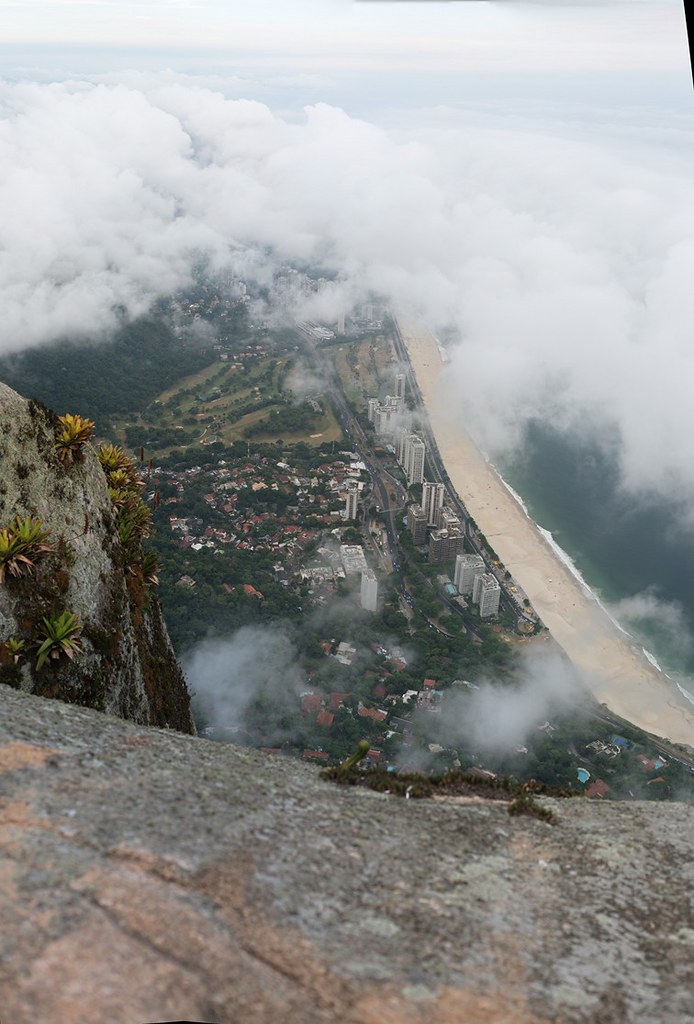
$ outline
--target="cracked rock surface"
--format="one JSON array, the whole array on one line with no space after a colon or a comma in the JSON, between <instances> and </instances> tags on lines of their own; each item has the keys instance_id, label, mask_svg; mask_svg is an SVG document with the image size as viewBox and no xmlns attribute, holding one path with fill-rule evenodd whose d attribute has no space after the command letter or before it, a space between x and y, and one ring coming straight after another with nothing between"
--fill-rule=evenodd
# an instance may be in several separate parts
<instances>
[{"instance_id":1,"label":"cracked rock surface","mask_svg":"<svg viewBox=\"0 0 694 1024\"><path fill-rule=\"evenodd\" d=\"M694 1019L693 808L678 804L610 803L579 799L550 802L559 824L509 816L504 800L406 800L324 782L315 768L290 760L162 730L143 728L94 711L0 686L0 1014L1 1024L144 1024L155 1021L189 1020L236 1024L513 1024L642 1022L683 1024Z\"/></svg>"}]
</instances>

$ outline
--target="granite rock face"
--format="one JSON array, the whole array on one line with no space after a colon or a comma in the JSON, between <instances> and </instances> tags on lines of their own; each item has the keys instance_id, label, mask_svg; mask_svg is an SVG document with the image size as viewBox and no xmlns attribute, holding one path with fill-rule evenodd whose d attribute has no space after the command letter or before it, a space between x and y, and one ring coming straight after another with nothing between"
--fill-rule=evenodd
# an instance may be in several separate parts
<instances>
[{"instance_id":1,"label":"granite rock face","mask_svg":"<svg viewBox=\"0 0 694 1024\"><path fill-rule=\"evenodd\" d=\"M574 800L548 801L559 821L553 826L533 818L510 818L504 800L408 800L328 784L312 766L162 730L141 728L97 712L0 687L0 1017L4 1024L127 1024L179 1020L240 1024L619 1024L652 1020L662 1024L683 1024L694 1019L694 820L691 806Z\"/></svg>"},{"instance_id":2,"label":"granite rock face","mask_svg":"<svg viewBox=\"0 0 694 1024\"><path fill-rule=\"evenodd\" d=\"M8 574L0 588L0 644L10 638L25 639L25 652L16 662L5 656L0 663L0 681L23 690L86 705L141 723L194 732L187 689L173 652L156 595L125 568L123 553L104 475L94 449L86 444L83 461L62 465L54 445L55 417L50 411L0 384L0 528L9 526L17 515L38 517L50 531L51 554L37 563L35 575L15 578ZM82 626L82 653L72 661L63 657L36 670L35 644L41 617L68 610L77 615Z\"/></svg>"}]
</instances>

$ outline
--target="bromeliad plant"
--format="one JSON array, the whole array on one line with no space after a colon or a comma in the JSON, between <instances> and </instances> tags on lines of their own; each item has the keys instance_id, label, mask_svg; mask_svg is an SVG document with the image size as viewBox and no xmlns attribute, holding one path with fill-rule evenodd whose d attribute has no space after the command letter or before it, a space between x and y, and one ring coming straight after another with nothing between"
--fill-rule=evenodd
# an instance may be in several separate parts
<instances>
[{"instance_id":1,"label":"bromeliad plant","mask_svg":"<svg viewBox=\"0 0 694 1024\"><path fill-rule=\"evenodd\" d=\"M26 644L23 638L11 636L4 641L0 646L0 660L5 659L16 666L24 654Z\"/></svg>"},{"instance_id":2,"label":"bromeliad plant","mask_svg":"<svg viewBox=\"0 0 694 1024\"><path fill-rule=\"evenodd\" d=\"M107 479L108 488L112 503L119 513L131 513L142 503L140 496L144 483L141 479L134 462L120 447L109 444L99 446L98 457Z\"/></svg>"},{"instance_id":3,"label":"bromeliad plant","mask_svg":"<svg viewBox=\"0 0 694 1024\"><path fill-rule=\"evenodd\" d=\"M83 446L93 436L94 422L80 416L68 413L58 418L58 425L55 432L55 445L60 459L64 464L84 460Z\"/></svg>"},{"instance_id":4,"label":"bromeliad plant","mask_svg":"<svg viewBox=\"0 0 694 1024\"><path fill-rule=\"evenodd\" d=\"M158 586L160 581L158 575L160 568L159 560L156 553L150 549L143 552L141 566L145 584L149 586Z\"/></svg>"},{"instance_id":5,"label":"bromeliad plant","mask_svg":"<svg viewBox=\"0 0 694 1024\"><path fill-rule=\"evenodd\" d=\"M111 444L100 444L98 450L98 457L102 467L107 476L114 472L121 470L130 472L130 470L133 465L132 459L127 455L121 447Z\"/></svg>"},{"instance_id":6,"label":"bromeliad plant","mask_svg":"<svg viewBox=\"0 0 694 1024\"><path fill-rule=\"evenodd\" d=\"M40 519L29 516L23 518L18 515L10 526L0 529L0 583L4 583L6 576L18 577L33 575L36 564L44 555L53 551L52 545L46 543L51 531L44 527Z\"/></svg>"},{"instance_id":7,"label":"bromeliad plant","mask_svg":"<svg viewBox=\"0 0 694 1024\"><path fill-rule=\"evenodd\" d=\"M59 660L63 655L71 659L82 652L82 645L79 638L82 628L78 618L73 612L63 611L62 613L43 618L38 628L44 639L36 641L38 648L37 654L36 669L40 670L48 659Z\"/></svg>"},{"instance_id":8,"label":"bromeliad plant","mask_svg":"<svg viewBox=\"0 0 694 1024\"><path fill-rule=\"evenodd\" d=\"M107 479L109 495L117 516L119 538L125 552L125 566L132 575L141 569L145 584L154 585L158 584L157 568L142 548L142 541L151 534L152 510L142 501L141 492L145 485L133 459L126 454L121 447L106 443L98 448L98 457Z\"/></svg>"},{"instance_id":9,"label":"bromeliad plant","mask_svg":"<svg viewBox=\"0 0 694 1024\"><path fill-rule=\"evenodd\" d=\"M35 556L53 551L52 545L45 543L51 531L46 527L38 517L27 516L23 518L18 515L11 527L12 532L21 544Z\"/></svg>"},{"instance_id":10,"label":"bromeliad plant","mask_svg":"<svg viewBox=\"0 0 694 1024\"><path fill-rule=\"evenodd\" d=\"M4 583L7 575L17 577L30 574L33 570L33 564L29 556L25 553L19 540L6 528L1 528L0 533L0 583Z\"/></svg>"}]
</instances>

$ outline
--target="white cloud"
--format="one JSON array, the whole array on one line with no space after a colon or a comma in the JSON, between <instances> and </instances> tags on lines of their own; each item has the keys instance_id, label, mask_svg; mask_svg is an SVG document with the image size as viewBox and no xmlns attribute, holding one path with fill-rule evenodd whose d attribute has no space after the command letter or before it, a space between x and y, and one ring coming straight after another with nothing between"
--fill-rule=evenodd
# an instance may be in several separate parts
<instances>
[{"instance_id":1,"label":"white cloud","mask_svg":"<svg viewBox=\"0 0 694 1024\"><path fill-rule=\"evenodd\" d=\"M659 597L655 588L650 588L642 592L623 599L612 606L610 610L614 617L628 628L647 636L646 643L654 643L668 653L670 657L681 663L689 657L694 649L694 640L682 605L676 601L666 601Z\"/></svg>"},{"instance_id":2,"label":"white cloud","mask_svg":"<svg viewBox=\"0 0 694 1024\"><path fill-rule=\"evenodd\" d=\"M167 77L148 76L140 85L76 83L2 86L0 134L0 300L0 350L9 351L78 330L97 333L112 322L116 305L136 314L186 281L193 253L205 250L220 262L233 253L270 248L277 258L324 259L338 271L338 281L318 299L317 312L332 316L347 298L371 287L418 304L433 321L456 321L463 340L451 366L456 380L449 399L490 448L510 445L529 416L549 417L562 424L615 425L623 441L623 472L628 485L694 490L690 445L694 422L689 392L694 370L694 300L689 281L694 255L694 198L690 121L680 120L646 135L612 125L606 138L577 131L573 139L547 128L438 111L437 119L401 138L325 104L309 107L302 120L282 118L258 102L238 100Z\"/></svg>"},{"instance_id":3,"label":"white cloud","mask_svg":"<svg viewBox=\"0 0 694 1024\"><path fill-rule=\"evenodd\" d=\"M201 641L183 658L183 665L187 679L195 695L194 704L203 715L208 725L219 730L234 730L243 728L245 713L254 701L260 700L273 709L283 708L293 710L297 705L300 692L306 688L305 679L299 669L296 651L291 641L279 630L245 625L229 637ZM263 653L262 659L257 656L260 649Z\"/></svg>"},{"instance_id":4,"label":"white cloud","mask_svg":"<svg viewBox=\"0 0 694 1024\"><path fill-rule=\"evenodd\" d=\"M521 658L514 684L500 684L490 681L483 681L474 689L468 692L453 688L444 695L440 719L435 724L441 742L453 748L463 742L476 752L507 752L526 741L532 732L546 720L574 705L581 699L582 687L574 669L557 653L530 654L524 653ZM420 719L425 726L428 713L421 713Z\"/></svg>"}]
</instances>

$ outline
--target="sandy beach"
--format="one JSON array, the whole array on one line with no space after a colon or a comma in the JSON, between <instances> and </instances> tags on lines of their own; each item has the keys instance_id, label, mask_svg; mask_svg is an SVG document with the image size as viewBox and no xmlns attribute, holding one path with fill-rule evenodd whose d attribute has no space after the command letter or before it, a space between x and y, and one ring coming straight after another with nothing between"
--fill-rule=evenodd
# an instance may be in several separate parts
<instances>
[{"instance_id":1,"label":"sandy beach","mask_svg":"<svg viewBox=\"0 0 694 1024\"><path fill-rule=\"evenodd\" d=\"M397 319L427 410L440 453L453 483L469 511L495 551L527 595L555 640L565 651L598 701L605 704L615 713L650 732L694 747L694 708L676 689L675 684L650 664L639 646L619 630L592 596L569 571L465 432L447 416L442 374L443 364L435 337L418 320L398 312Z\"/></svg>"}]
</instances>

